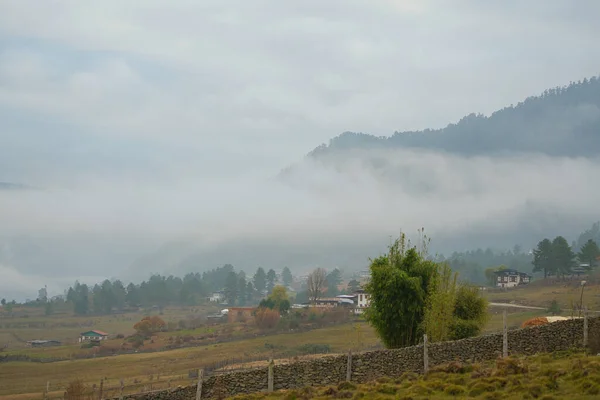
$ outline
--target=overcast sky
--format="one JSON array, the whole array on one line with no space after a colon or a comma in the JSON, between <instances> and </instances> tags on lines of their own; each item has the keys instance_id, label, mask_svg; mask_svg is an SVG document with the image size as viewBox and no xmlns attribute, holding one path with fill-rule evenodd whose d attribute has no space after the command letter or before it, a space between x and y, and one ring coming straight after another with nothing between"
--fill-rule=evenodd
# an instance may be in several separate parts
<instances>
[{"instance_id":1,"label":"overcast sky","mask_svg":"<svg viewBox=\"0 0 600 400\"><path fill-rule=\"evenodd\" d=\"M204 215L214 215L226 205L236 205L257 179L271 177L318 145L347 130L385 135L404 130L442 127L474 111L486 114L549 88L600 73L600 52L595 51L600 35L600 2L593 0L470 1L382 0L225 1L221 0L70 1L0 0L0 182L20 183L41 189L16 198L14 192L0 192L0 235L56 231L71 234L79 229L175 236L202 223Z\"/></svg>"}]
</instances>

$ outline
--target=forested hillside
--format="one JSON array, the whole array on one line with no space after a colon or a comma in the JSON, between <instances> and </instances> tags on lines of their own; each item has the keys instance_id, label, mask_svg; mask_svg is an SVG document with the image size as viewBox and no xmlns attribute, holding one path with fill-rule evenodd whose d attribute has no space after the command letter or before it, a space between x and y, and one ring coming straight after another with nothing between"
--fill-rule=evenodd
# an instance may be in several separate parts
<instances>
[{"instance_id":1,"label":"forested hillside","mask_svg":"<svg viewBox=\"0 0 600 400\"><path fill-rule=\"evenodd\" d=\"M418 148L449 152L464 155L500 154L508 152L536 152L554 156L593 156L600 153L600 80L597 76L565 86L546 90L541 95L530 97L516 105L511 105L488 116L473 113L461 119L458 123L450 124L443 129L401 132L395 132L391 137L379 137L362 133L346 132L313 150L310 155L315 157L334 151L349 149L388 148Z\"/></svg>"}]
</instances>

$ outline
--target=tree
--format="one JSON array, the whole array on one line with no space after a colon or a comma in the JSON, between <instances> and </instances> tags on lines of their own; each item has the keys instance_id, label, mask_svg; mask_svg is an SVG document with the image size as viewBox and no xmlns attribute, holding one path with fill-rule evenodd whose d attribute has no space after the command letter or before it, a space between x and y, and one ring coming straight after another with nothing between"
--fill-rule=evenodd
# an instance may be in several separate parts
<instances>
[{"instance_id":1,"label":"tree","mask_svg":"<svg viewBox=\"0 0 600 400\"><path fill-rule=\"evenodd\" d=\"M334 268L329 274L328 273L326 278L327 282L327 292L329 296L336 296L338 293L338 287L342 282L342 276L341 272L338 268Z\"/></svg>"},{"instance_id":2,"label":"tree","mask_svg":"<svg viewBox=\"0 0 600 400\"><path fill-rule=\"evenodd\" d=\"M348 282L348 290L352 293L356 292L359 288L360 290L360 283L358 280L354 279Z\"/></svg>"},{"instance_id":3,"label":"tree","mask_svg":"<svg viewBox=\"0 0 600 400\"><path fill-rule=\"evenodd\" d=\"M307 289L310 302L314 304L318 299L322 297L324 289L326 288L326 279L327 275L325 270L322 268L317 268L309 274L307 281Z\"/></svg>"},{"instance_id":4,"label":"tree","mask_svg":"<svg viewBox=\"0 0 600 400\"><path fill-rule=\"evenodd\" d=\"M274 287L274 288L271 294L267 298L262 300L259 305L259 308L266 308L278 310L281 315L285 314L289 311L290 307L290 303L285 286L278 285Z\"/></svg>"},{"instance_id":5,"label":"tree","mask_svg":"<svg viewBox=\"0 0 600 400\"><path fill-rule=\"evenodd\" d=\"M397 348L413 345L419 342L425 311L427 296L437 271L437 264L425 258L425 252L419 252L415 247L411 247L403 233L389 248L389 253L372 260L370 267L371 279L365 286L366 291L370 294L370 305L365 311L365 316L387 348Z\"/></svg>"},{"instance_id":6,"label":"tree","mask_svg":"<svg viewBox=\"0 0 600 400\"><path fill-rule=\"evenodd\" d=\"M571 269L576 265L575 260L576 256L565 238L561 236L557 236L552 242L552 263L553 269L557 274L564 276L571 273Z\"/></svg>"},{"instance_id":7,"label":"tree","mask_svg":"<svg viewBox=\"0 0 600 400\"><path fill-rule=\"evenodd\" d=\"M488 310L488 301L482 296L478 287L464 284L458 288L454 309L454 319L450 334L448 339L456 340L471 337L480 334L489 317Z\"/></svg>"},{"instance_id":8,"label":"tree","mask_svg":"<svg viewBox=\"0 0 600 400\"><path fill-rule=\"evenodd\" d=\"M497 281L497 277L496 272L501 271L508 268L504 265L499 265L501 266L495 267L486 268L484 272L488 285L492 286L496 286Z\"/></svg>"},{"instance_id":9,"label":"tree","mask_svg":"<svg viewBox=\"0 0 600 400\"><path fill-rule=\"evenodd\" d=\"M598 260L600 256L600 249L595 241L590 238L581 248L577 256L578 260L582 263L588 264L589 265L588 269L592 269L596 268L598 264Z\"/></svg>"},{"instance_id":10,"label":"tree","mask_svg":"<svg viewBox=\"0 0 600 400\"><path fill-rule=\"evenodd\" d=\"M546 238L539 242L536 248L533 252L533 259L532 263L534 267L532 272L544 272L544 279L556 272L554 269L554 265L552 261L552 242Z\"/></svg>"},{"instance_id":11,"label":"tree","mask_svg":"<svg viewBox=\"0 0 600 400\"><path fill-rule=\"evenodd\" d=\"M130 306L135 306L139 304L141 300L139 291L138 287L135 284L131 283L127 286L126 290L126 294L125 298L127 303Z\"/></svg>"},{"instance_id":12,"label":"tree","mask_svg":"<svg viewBox=\"0 0 600 400\"><path fill-rule=\"evenodd\" d=\"M267 286L266 288L269 293L272 291L277 281L277 276L276 272L272 269L269 269L266 276Z\"/></svg>"},{"instance_id":13,"label":"tree","mask_svg":"<svg viewBox=\"0 0 600 400\"><path fill-rule=\"evenodd\" d=\"M3 298L0 300L0 304L3 306L7 305L6 304L6 300L7 299Z\"/></svg>"},{"instance_id":14,"label":"tree","mask_svg":"<svg viewBox=\"0 0 600 400\"><path fill-rule=\"evenodd\" d=\"M283 268L282 275L281 275L283 283L286 286L290 286L293 282L293 277L291 272L289 268L287 266Z\"/></svg>"},{"instance_id":15,"label":"tree","mask_svg":"<svg viewBox=\"0 0 600 400\"><path fill-rule=\"evenodd\" d=\"M135 324L133 328L140 334L144 336L148 336L156 332L162 331L167 325L164 320L158 316L148 316L143 318L139 322Z\"/></svg>"},{"instance_id":16,"label":"tree","mask_svg":"<svg viewBox=\"0 0 600 400\"><path fill-rule=\"evenodd\" d=\"M225 285L224 292L225 298L227 302L230 306L234 306L238 297L238 276L234 271L230 271L228 275Z\"/></svg>"},{"instance_id":17,"label":"tree","mask_svg":"<svg viewBox=\"0 0 600 400\"><path fill-rule=\"evenodd\" d=\"M245 275L242 270L238 275L238 286L237 284L238 290L237 288L238 293L237 300L238 298L237 304L240 306L245 306L247 302L247 293L246 295L247 288L247 284L246 280Z\"/></svg>"},{"instance_id":18,"label":"tree","mask_svg":"<svg viewBox=\"0 0 600 400\"><path fill-rule=\"evenodd\" d=\"M253 282L254 288L259 294L260 295L262 295L266 287L266 274L263 268L259 267L256 272L253 278Z\"/></svg>"},{"instance_id":19,"label":"tree","mask_svg":"<svg viewBox=\"0 0 600 400\"><path fill-rule=\"evenodd\" d=\"M424 330L427 334L429 339L433 342L443 341L448 339L454 322L454 309L456 304L457 290L457 280L458 274L451 269L446 263L439 265L439 270L435 275L430 290L427 297L427 301L423 324Z\"/></svg>"}]
</instances>

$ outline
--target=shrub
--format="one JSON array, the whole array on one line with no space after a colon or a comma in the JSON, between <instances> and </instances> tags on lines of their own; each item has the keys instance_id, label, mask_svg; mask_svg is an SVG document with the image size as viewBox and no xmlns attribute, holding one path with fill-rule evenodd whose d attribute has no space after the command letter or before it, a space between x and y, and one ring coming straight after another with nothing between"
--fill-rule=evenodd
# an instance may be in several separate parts
<instances>
[{"instance_id":1,"label":"shrub","mask_svg":"<svg viewBox=\"0 0 600 400\"><path fill-rule=\"evenodd\" d=\"M70 382L69 383L64 394L64 400L82 400L86 398L88 393L88 389L81 379L78 378Z\"/></svg>"},{"instance_id":2,"label":"shrub","mask_svg":"<svg viewBox=\"0 0 600 400\"><path fill-rule=\"evenodd\" d=\"M444 392L449 395L453 396L457 396L465 393L465 388L461 386L455 385L449 385L445 388Z\"/></svg>"},{"instance_id":3,"label":"shrub","mask_svg":"<svg viewBox=\"0 0 600 400\"><path fill-rule=\"evenodd\" d=\"M277 325L280 319L280 315L278 311L267 308L260 308L256 311L255 318L255 322L258 328L262 330L269 330L274 329Z\"/></svg>"}]
</instances>

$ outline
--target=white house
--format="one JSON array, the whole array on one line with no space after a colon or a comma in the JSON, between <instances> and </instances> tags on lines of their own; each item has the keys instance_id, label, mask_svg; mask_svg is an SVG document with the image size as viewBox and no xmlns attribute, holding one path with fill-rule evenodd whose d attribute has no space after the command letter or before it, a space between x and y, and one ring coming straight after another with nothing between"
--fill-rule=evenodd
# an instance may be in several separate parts
<instances>
[{"instance_id":1,"label":"white house","mask_svg":"<svg viewBox=\"0 0 600 400\"><path fill-rule=\"evenodd\" d=\"M219 291L220 292L215 292L207 299L211 302L215 302L219 303L224 300L225 297L223 292Z\"/></svg>"},{"instance_id":2,"label":"white house","mask_svg":"<svg viewBox=\"0 0 600 400\"><path fill-rule=\"evenodd\" d=\"M363 289L358 289L354 294L355 297L356 295L356 306L355 313L358 314L362 314L365 308L367 308L369 304L370 298L370 294L365 292Z\"/></svg>"},{"instance_id":3,"label":"white house","mask_svg":"<svg viewBox=\"0 0 600 400\"><path fill-rule=\"evenodd\" d=\"M529 284L531 280L531 276L513 269L506 269L494 272L496 276L496 287L506 288L515 287L520 285Z\"/></svg>"}]
</instances>

